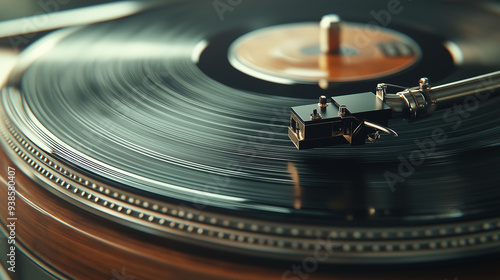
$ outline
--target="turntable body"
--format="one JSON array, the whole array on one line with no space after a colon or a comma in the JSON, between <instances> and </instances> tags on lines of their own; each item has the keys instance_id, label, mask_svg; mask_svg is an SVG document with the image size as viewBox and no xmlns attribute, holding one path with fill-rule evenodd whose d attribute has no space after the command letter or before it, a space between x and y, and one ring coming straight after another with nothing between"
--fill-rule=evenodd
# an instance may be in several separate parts
<instances>
[{"instance_id":1,"label":"turntable body","mask_svg":"<svg viewBox=\"0 0 500 280\"><path fill-rule=\"evenodd\" d=\"M498 178L496 167L500 165L498 97L476 104L459 104L414 124L395 119L388 122L400 136L362 146L336 147L297 151L286 137L291 107L315 103L320 95L336 96L373 91L378 82L412 85L426 75L433 84L442 84L500 69L500 49L493 47L500 39L500 33L491 26L498 21L498 13L482 5L428 1L405 3L382 24L372 17L388 14L387 6L369 0L351 4L321 1L306 5L302 1L242 2L221 23L216 13L207 13L205 1L176 2L121 19L55 31L23 51L2 92L0 132L2 136L2 193L8 192L9 168L16 169L16 214L20 225L16 231L18 249L55 277L73 279L260 279L478 279L477 270L485 280L497 275L500 228ZM320 53L316 24L326 14L336 12L345 22L344 39L338 55ZM363 49L351 36L365 34L366 23L379 39L370 42L379 49ZM406 55L391 58L381 54L390 42L410 52ZM5 234L8 213L2 200L2 228ZM432 141L435 128L443 132L441 141ZM295 61L299 71L290 71L290 61ZM396 183L387 180L388 176L399 177ZM365 55L376 59L367 64ZM466 14L468 20L454 20Z\"/></svg>"}]
</instances>

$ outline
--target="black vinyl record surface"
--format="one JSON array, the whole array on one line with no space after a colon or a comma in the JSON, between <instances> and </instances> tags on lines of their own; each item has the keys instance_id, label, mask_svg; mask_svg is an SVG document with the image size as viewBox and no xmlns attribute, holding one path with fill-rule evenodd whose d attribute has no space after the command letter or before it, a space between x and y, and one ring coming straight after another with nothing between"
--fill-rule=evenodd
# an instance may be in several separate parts
<instances>
[{"instance_id":1,"label":"black vinyl record surface","mask_svg":"<svg viewBox=\"0 0 500 280\"><path fill-rule=\"evenodd\" d=\"M326 91L315 85L286 85L260 80L235 70L226 59L231 41L250 31L282 23L318 21L325 13L335 12L347 21L374 24L386 8L385 2L365 1L336 2L330 1L245 1L219 18L210 1L192 1L172 4L123 19L55 32L26 51L2 95L9 131L4 134L25 146L30 155L42 154L37 160L47 165L34 176L42 177L49 172L67 183L53 187L58 194L103 216L172 238L198 238L204 242L297 257L312 249L316 237L332 238L346 255L328 261L355 262L376 262L388 258L395 262L457 256L452 249L476 253L498 247L499 209L500 120L497 111L500 99L491 97L485 102L468 104L453 111L442 110L426 119L413 123L392 119L388 125L400 135L361 146L340 146L298 151L287 137L290 107L314 103L321 94L336 95L374 90L378 81L413 86L422 75L439 84L500 69L500 31L494 28L500 21L498 14L483 7L433 1L401 2L401 12L384 18L385 27L402 32L416 41L422 49L422 59L411 68L379 80L341 83ZM123 204L119 211L109 205L116 200ZM444 132L437 141L433 134L436 128ZM72 197L85 190L81 200ZM47 162L61 163L57 168Z\"/></svg>"}]
</instances>

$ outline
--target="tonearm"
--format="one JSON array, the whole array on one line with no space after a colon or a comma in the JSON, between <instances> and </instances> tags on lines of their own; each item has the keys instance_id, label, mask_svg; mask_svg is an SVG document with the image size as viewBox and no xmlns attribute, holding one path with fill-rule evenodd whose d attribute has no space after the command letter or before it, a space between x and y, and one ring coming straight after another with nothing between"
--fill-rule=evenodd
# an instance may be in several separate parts
<instances>
[{"instance_id":1,"label":"tonearm","mask_svg":"<svg viewBox=\"0 0 500 280\"><path fill-rule=\"evenodd\" d=\"M329 103L326 96L321 96L318 103L314 104L292 107L288 133L289 137L298 149L308 149L340 144L363 145L367 139L373 142L380 138L381 133L397 136L396 132L387 126L390 118L403 118L413 121L429 116L436 110L452 107L456 104L481 101L485 100L496 90L500 88L500 71L491 73L437 86L431 87L427 78L421 78L417 87L408 88L382 83L377 85L375 93L371 92L359 93L332 97ZM389 88L400 88L398 93L388 93Z\"/></svg>"}]
</instances>

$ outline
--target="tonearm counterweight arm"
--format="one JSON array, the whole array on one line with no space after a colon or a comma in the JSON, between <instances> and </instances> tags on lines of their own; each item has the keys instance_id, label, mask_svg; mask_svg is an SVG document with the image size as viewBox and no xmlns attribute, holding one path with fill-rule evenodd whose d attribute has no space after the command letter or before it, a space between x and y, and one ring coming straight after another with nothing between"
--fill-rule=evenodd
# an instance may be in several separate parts
<instances>
[{"instance_id":1,"label":"tonearm counterweight arm","mask_svg":"<svg viewBox=\"0 0 500 280\"><path fill-rule=\"evenodd\" d=\"M353 145L363 145L366 140L375 141L380 137L380 133L385 133L394 136L398 134L387 126L389 118L405 118L413 121L430 115L436 110L450 107L458 103L467 102L467 98L485 99L491 93L500 88L500 71L450 83L438 86L431 87L427 78L421 78L417 87L407 88L382 83L377 85L376 93L368 92L332 97L330 104L325 96L321 96L317 104L299 106L291 108L291 115L288 135L298 149L306 149L346 143ZM394 94L386 92L392 87L404 89Z\"/></svg>"}]
</instances>

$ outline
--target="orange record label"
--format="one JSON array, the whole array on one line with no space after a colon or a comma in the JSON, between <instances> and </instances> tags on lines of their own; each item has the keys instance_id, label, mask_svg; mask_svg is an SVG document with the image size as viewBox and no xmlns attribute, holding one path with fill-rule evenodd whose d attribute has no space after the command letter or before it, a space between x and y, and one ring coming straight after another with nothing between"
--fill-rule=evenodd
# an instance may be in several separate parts
<instances>
[{"instance_id":1,"label":"orange record label","mask_svg":"<svg viewBox=\"0 0 500 280\"><path fill-rule=\"evenodd\" d=\"M373 25L342 22L340 37L340 51L336 54L323 54L319 47L319 27L317 23L299 23L287 24L264 28L249 33L239 38L231 45L228 56L232 66L249 75L268 81L287 84L299 83L338 82L349 82L373 79L394 74L408 68L416 63L421 58L421 51L417 43L407 36L399 32Z\"/></svg>"}]
</instances>

